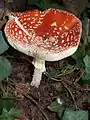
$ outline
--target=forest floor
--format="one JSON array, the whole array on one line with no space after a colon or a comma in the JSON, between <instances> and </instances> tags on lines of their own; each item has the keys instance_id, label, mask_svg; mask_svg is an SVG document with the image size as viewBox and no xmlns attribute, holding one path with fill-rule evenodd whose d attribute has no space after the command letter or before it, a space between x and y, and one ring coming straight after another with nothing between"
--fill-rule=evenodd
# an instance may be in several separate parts
<instances>
[{"instance_id":1,"label":"forest floor","mask_svg":"<svg viewBox=\"0 0 90 120\"><path fill-rule=\"evenodd\" d=\"M12 65L12 73L10 77L8 78L9 80L8 88L10 92L11 95L16 96L20 98L17 102L16 106L22 109L23 111L22 115L20 116L20 120L58 120L58 118L56 114L48 110L48 106L54 101L58 98L59 98L66 102L67 106L71 108L79 108L90 111L90 103L88 103L89 93L90 89L89 85L82 84L79 82L81 75L81 71L75 70L71 71L69 74L65 75L61 75L57 78L59 79L48 79L48 76L44 75L46 74L43 74L41 83L38 89L30 86L30 82L31 82L34 69L33 64L32 66L31 61L34 59L32 58L27 56L17 51L12 48L8 48L10 49L6 52L4 54L10 61ZM59 66L67 66L67 62L71 60L70 56L69 58L60 61L54 62L46 62L46 68L53 66L52 67L52 68L56 68ZM0 29L6 22L6 20L1 20L0 23ZM3 12L1 9L0 16L2 16Z\"/></svg>"},{"instance_id":2,"label":"forest floor","mask_svg":"<svg viewBox=\"0 0 90 120\"><path fill-rule=\"evenodd\" d=\"M14 54L12 51L12 55L8 54L11 55L6 57L11 61L12 67L13 68L11 76L9 78L10 82L9 80L10 91L12 91L11 95L12 94L21 98L17 103L17 106L23 109L25 117L26 117L25 120L46 120L46 116L47 116L49 120L58 120L57 115L49 111L47 107L58 98L65 101L68 107L75 109L78 108L86 110L90 110L90 105L88 102L89 94L88 90L89 92L90 89L88 85L80 84L78 83L80 75L81 75L80 71L78 71L76 70L67 75L59 77L57 80L48 80L48 77L47 77L43 74L42 80L40 85L39 88L35 88L30 86L29 85L32 79L32 76L34 68L30 61L32 61L32 58L26 56L14 50ZM53 66L53 68L57 68L58 64L65 64L67 60L63 60L61 61L50 63L51 62L46 62L46 66ZM23 119L24 118L20 119L23 120ZM44 111L44 115L43 113Z\"/></svg>"}]
</instances>

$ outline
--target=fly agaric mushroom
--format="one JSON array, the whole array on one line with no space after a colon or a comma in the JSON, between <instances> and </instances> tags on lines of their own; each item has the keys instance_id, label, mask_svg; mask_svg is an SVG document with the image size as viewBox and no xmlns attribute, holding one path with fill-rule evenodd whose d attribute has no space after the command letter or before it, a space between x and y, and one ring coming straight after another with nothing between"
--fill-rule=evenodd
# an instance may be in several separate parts
<instances>
[{"instance_id":1,"label":"fly agaric mushroom","mask_svg":"<svg viewBox=\"0 0 90 120\"><path fill-rule=\"evenodd\" d=\"M38 10L31 10L26 12L20 13L16 13L13 15L9 15L9 19L10 18L5 27L5 32L7 39L11 46L18 50L19 51L24 53L30 56L33 56L34 58L33 65L34 63L35 68L31 85L37 87L40 85L42 74L46 69L45 68L45 60L48 61L57 61L72 55L77 49L80 41L82 29L82 25L80 20L74 15L66 11L55 9L49 9L47 10L42 12Z\"/></svg>"}]
</instances>

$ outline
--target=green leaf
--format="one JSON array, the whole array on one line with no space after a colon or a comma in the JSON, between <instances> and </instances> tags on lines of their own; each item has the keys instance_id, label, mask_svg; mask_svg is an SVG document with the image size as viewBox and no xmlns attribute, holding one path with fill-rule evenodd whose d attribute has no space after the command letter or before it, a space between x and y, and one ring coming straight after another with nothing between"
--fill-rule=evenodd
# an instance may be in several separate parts
<instances>
[{"instance_id":1,"label":"green leaf","mask_svg":"<svg viewBox=\"0 0 90 120\"><path fill-rule=\"evenodd\" d=\"M14 108L13 108L8 112L4 107L3 109L1 117L0 115L0 120L15 120L15 118L16 118L21 114L21 110Z\"/></svg>"},{"instance_id":2,"label":"green leaf","mask_svg":"<svg viewBox=\"0 0 90 120\"><path fill-rule=\"evenodd\" d=\"M61 107L58 111L57 114L59 118L62 118L63 114L65 110L65 107Z\"/></svg>"},{"instance_id":3,"label":"green leaf","mask_svg":"<svg viewBox=\"0 0 90 120\"><path fill-rule=\"evenodd\" d=\"M84 59L79 59L77 60L76 61L76 67L80 69L80 68L84 68L85 66L83 60Z\"/></svg>"},{"instance_id":4,"label":"green leaf","mask_svg":"<svg viewBox=\"0 0 90 120\"><path fill-rule=\"evenodd\" d=\"M9 47L5 41L1 31L0 32L0 54L4 53Z\"/></svg>"},{"instance_id":5,"label":"green leaf","mask_svg":"<svg viewBox=\"0 0 90 120\"><path fill-rule=\"evenodd\" d=\"M8 112L13 106L14 108L14 104L12 100L5 99L5 100L1 98L0 99L0 115L2 112L3 108L7 108L6 109Z\"/></svg>"},{"instance_id":6,"label":"green leaf","mask_svg":"<svg viewBox=\"0 0 90 120\"><path fill-rule=\"evenodd\" d=\"M90 74L90 67L86 67L85 70L87 74Z\"/></svg>"},{"instance_id":7,"label":"green leaf","mask_svg":"<svg viewBox=\"0 0 90 120\"><path fill-rule=\"evenodd\" d=\"M86 84L90 84L90 52L88 51L86 56L85 56L83 60L85 65L85 72L86 72L82 77L81 82L82 82Z\"/></svg>"},{"instance_id":8,"label":"green leaf","mask_svg":"<svg viewBox=\"0 0 90 120\"><path fill-rule=\"evenodd\" d=\"M74 58L76 60L83 58L85 55L85 45L81 44L80 44L77 50L72 56L72 58Z\"/></svg>"},{"instance_id":9,"label":"green leaf","mask_svg":"<svg viewBox=\"0 0 90 120\"><path fill-rule=\"evenodd\" d=\"M8 120L9 116L8 117L8 112L4 107L3 109L1 117L0 115L0 120Z\"/></svg>"},{"instance_id":10,"label":"green leaf","mask_svg":"<svg viewBox=\"0 0 90 120\"><path fill-rule=\"evenodd\" d=\"M75 111L67 108L64 112L64 114L62 118L62 120L88 120L88 111L80 110Z\"/></svg>"},{"instance_id":11,"label":"green leaf","mask_svg":"<svg viewBox=\"0 0 90 120\"><path fill-rule=\"evenodd\" d=\"M89 56L90 56L90 50L88 50L86 54Z\"/></svg>"},{"instance_id":12,"label":"green leaf","mask_svg":"<svg viewBox=\"0 0 90 120\"><path fill-rule=\"evenodd\" d=\"M8 61L9 60L4 57L0 56L0 80L2 80L6 78L11 74L12 68L11 63Z\"/></svg>"},{"instance_id":13,"label":"green leaf","mask_svg":"<svg viewBox=\"0 0 90 120\"><path fill-rule=\"evenodd\" d=\"M4 107L3 109L1 117L0 115L0 120L13 120L15 119L11 119L11 118L8 113L8 112Z\"/></svg>"},{"instance_id":14,"label":"green leaf","mask_svg":"<svg viewBox=\"0 0 90 120\"><path fill-rule=\"evenodd\" d=\"M56 112L58 116L61 120L88 120L88 111L80 110L76 110L76 111L72 109L68 108L67 109L64 103L62 103L64 102L59 99L58 99L50 105L48 107L49 110L53 112Z\"/></svg>"},{"instance_id":15,"label":"green leaf","mask_svg":"<svg viewBox=\"0 0 90 120\"><path fill-rule=\"evenodd\" d=\"M2 98L2 102L3 108L6 108L8 112L12 107L14 107L14 104L12 100L7 100L9 99L3 100Z\"/></svg>"},{"instance_id":16,"label":"green leaf","mask_svg":"<svg viewBox=\"0 0 90 120\"><path fill-rule=\"evenodd\" d=\"M81 81L82 83L86 84L90 84L90 74L87 74L87 73L83 75Z\"/></svg>"},{"instance_id":17,"label":"green leaf","mask_svg":"<svg viewBox=\"0 0 90 120\"><path fill-rule=\"evenodd\" d=\"M12 100L5 99L7 100L3 100L3 108L6 108L8 112L13 106L14 108L14 104Z\"/></svg>"},{"instance_id":18,"label":"green leaf","mask_svg":"<svg viewBox=\"0 0 90 120\"><path fill-rule=\"evenodd\" d=\"M87 54L83 59L85 66L85 70L87 74L90 74L90 55L88 54L90 54L88 50Z\"/></svg>"},{"instance_id":19,"label":"green leaf","mask_svg":"<svg viewBox=\"0 0 90 120\"><path fill-rule=\"evenodd\" d=\"M90 43L90 36L88 36L88 43Z\"/></svg>"},{"instance_id":20,"label":"green leaf","mask_svg":"<svg viewBox=\"0 0 90 120\"><path fill-rule=\"evenodd\" d=\"M51 103L51 105L48 106L48 108L50 111L52 111L52 112L58 112L59 110L61 110L62 107L64 108L63 101L60 100L59 98L55 102ZM62 112L62 111L61 111Z\"/></svg>"},{"instance_id":21,"label":"green leaf","mask_svg":"<svg viewBox=\"0 0 90 120\"><path fill-rule=\"evenodd\" d=\"M47 68L48 76L49 79L55 77L57 73L57 70L55 68L49 67Z\"/></svg>"},{"instance_id":22,"label":"green leaf","mask_svg":"<svg viewBox=\"0 0 90 120\"><path fill-rule=\"evenodd\" d=\"M86 67L90 67L90 56L88 55L86 55L83 60L84 60L84 62Z\"/></svg>"},{"instance_id":23,"label":"green leaf","mask_svg":"<svg viewBox=\"0 0 90 120\"><path fill-rule=\"evenodd\" d=\"M12 108L9 112L10 115L14 117L18 117L21 113L22 111L20 109Z\"/></svg>"}]
</instances>

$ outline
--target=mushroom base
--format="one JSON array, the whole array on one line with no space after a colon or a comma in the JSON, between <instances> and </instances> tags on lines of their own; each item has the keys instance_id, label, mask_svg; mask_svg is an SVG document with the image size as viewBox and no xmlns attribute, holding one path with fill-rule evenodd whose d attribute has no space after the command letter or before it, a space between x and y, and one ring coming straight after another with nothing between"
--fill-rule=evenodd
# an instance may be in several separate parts
<instances>
[{"instance_id":1,"label":"mushroom base","mask_svg":"<svg viewBox=\"0 0 90 120\"><path fill-rule=\"evenodd\" d=\"M29 84L32 86L34 86L38 88L40 84L42 75L42 71L39 69L35 68L34 71L32 82Z\"/></svg>"}]
</instances>

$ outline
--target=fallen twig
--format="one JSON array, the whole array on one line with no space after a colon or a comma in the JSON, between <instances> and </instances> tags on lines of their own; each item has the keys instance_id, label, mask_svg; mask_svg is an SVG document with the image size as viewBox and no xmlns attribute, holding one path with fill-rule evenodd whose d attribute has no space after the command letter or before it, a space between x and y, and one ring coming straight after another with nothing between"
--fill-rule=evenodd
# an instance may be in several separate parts
<instances>
[{"instance_id":1,"label":"fallen twig","mask_svg":"<svg viewBox=\"0 0 90 120\"><path fill-rule=\"evenodd\" d=\"M73 68L65 73L64 73L57 75L58 78L62 76L68 75L72 73L76 70L76 67L73 67Z\"/></svg>"},{"instance_id":2,"label":"fallen twig","mask_svg":"<svg viewBox=\"0 0 90 120\"><path fill-rule=\"evenodd\" d=\"M73 84L77 83L81 78L85 72L85 70L79 70L81 71L81 75L75 80Z\"/></svg>"},{"instance_id":3,"label":"fallen twig","mask_svg":"<svg viewBox=\"0 0 90 120\"><path fill-rule=\"evenodd\" d=\"M0 99L7 100L7 99L10 100L17 100L18 101L22 99L18 97L12 97L8 96L2 97L4 96L0 97Z\"/></svg>"},{"instance_id":4,"label":"fallen twig","mask_svg":"<svg viewBox=\"0 0 90 120\"><path fill-rule=\"evenodd\" d=\"M71 74L72 73L76 70L76 67L74 65L73 68L67 72L66 73L62 73L58 75L57 74L57 78L49 78L56 81L61 81L57 79L59 78L59 77ZM49 75L49 73L45 71L43 74L48 77Z\"/></svg>"},{"instance_id":5,"label":"fallen twig","mask_svg":"<svg viewBox=\"0 0 90 120\"><path fill-rule=\"evenodd\" d=\"M43 108L41 108L38 104L32 97L27 94L22 93L23 96L26 97L27 99L30 99L31 102L33 102L37 107L40 111L42 113L46 120L49 120L48 116L46 115L46 113L43 111ZM13 86L15 85L13 83L11 84ZM13 89L15 89L14 87ZM13 81L12 81L13 82Z\"/></svg>"},{"instance_id":6,"label":"fallen twig","mask_svg":"<svg viewBox=\"0 0 90 120\"><path fill-rule=\"evenodd\" d=\"M71 96L72 99L75 105L76 110L78 108L74 97L71 91L63 81L60 82L63 84L63 85L67 90Z\"/></svg>"},{"instance_id":7,"label":"fallen twig","mask_svg":"<svg viewBox=\"0 0 90 120\"><path fill-rule=\"evenodd\" d=\"M50 120L49 119L46 114L43 110L43 108L41 108L38 104L32 97L28 95L23 95L27 98L31 100L29 101L32 101L38 108L45 118L46 120Z\"/></svg>"}]
</instances>

